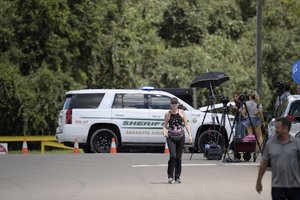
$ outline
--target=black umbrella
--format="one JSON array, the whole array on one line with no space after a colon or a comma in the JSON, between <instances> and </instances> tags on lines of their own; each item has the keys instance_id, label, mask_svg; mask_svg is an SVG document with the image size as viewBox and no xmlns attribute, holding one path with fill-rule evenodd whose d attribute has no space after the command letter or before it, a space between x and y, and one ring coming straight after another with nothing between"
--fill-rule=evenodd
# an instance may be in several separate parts
<instances>
[{"instance_id":1,"label":"black umbrella","mask_svg":"<svg viewBox=\"0 0 300 200\"><path fill-rule=\"evenodd\" d=\"M202 74L198 76L194 79L190 85L190 87L198 87L207 88L219 86L223 83L229 80L229 76L222 72L208 72L203 74Z\"/></svg>"}]
</instances>

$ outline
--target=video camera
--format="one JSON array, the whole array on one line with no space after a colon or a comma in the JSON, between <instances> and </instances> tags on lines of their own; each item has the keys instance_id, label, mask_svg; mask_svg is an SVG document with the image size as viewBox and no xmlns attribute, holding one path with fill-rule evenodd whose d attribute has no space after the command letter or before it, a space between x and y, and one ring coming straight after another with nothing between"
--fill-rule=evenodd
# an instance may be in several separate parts
<instances>
[{"instance_id":1,"label":"video camera","mask_svg":"<svg viewBox=\"0 0 300 200\"><path fill-rule=\"evenodd\" d=\"M242 103L247 101L248 99L248 97L246 95L242 94L240 94L238 98L239 101L242 102Z\"/></svg>"},{"instance_id":2,"label":"video camera","mask_svg":"<svg viewBox=\"0 0 300 200\"><path fill-rule=\"evenodd\" d=\"M221 94L220 99L224 106L227 106L227 104L229 101L229 100L226 96L222 95Z\"/></svg>"}]
</instances>

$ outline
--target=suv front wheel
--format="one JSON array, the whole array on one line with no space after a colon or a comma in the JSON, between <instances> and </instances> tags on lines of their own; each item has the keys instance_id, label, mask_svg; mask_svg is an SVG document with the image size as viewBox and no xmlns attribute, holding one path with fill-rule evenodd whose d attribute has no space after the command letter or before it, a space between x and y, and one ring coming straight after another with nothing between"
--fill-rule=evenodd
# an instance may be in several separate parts
<instances>
[{"instance_id":1,"label":"suv front wheel","mask_svg":"<svg viewBox=\"0 0 300 200\"><path fill-rule=\"evenodd\" d=\"M116 148L118 145L118 140L116 135L111 130L107 129L97 129L92 135L90 141L90 145L92 152L97 153L109 153L110 151L111 146L112 138L115 138L116 140Z\"/></svg>"}]
</instances>

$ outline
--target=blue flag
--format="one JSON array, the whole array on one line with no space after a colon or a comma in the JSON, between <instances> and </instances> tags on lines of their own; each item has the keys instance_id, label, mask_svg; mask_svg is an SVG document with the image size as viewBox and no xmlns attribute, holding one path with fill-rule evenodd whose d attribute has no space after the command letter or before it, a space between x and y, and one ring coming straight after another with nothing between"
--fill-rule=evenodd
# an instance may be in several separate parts
<instances>
[{"instance_id":1,"label":"blue flag","mask_svg":"<svg viewBox=\"0 0 300 200\"><path fill-rule=\"evenodd\" d=\"M292 79L298 84L300 84L300 60L296 61L292 66Z\"/></svg>"}]
</instances>

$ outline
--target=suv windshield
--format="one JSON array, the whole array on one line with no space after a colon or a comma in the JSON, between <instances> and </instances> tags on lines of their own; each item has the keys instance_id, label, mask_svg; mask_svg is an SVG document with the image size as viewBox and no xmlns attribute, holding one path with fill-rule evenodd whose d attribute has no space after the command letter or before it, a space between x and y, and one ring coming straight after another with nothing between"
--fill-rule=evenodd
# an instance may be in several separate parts
<instances>
[{"instance_id":1,"label":"suv windshield","mask_svg":"<svg viewBox=\"0 0 300 200\"><path fill-rule=\"evenodd\" d=\"M91 109L98 108L104 96L103 92L98 94L75 94L67 95L67 98L64 105L63 109L70 109L68 108L77 109Z\"/></svg>"}]
</instances>

